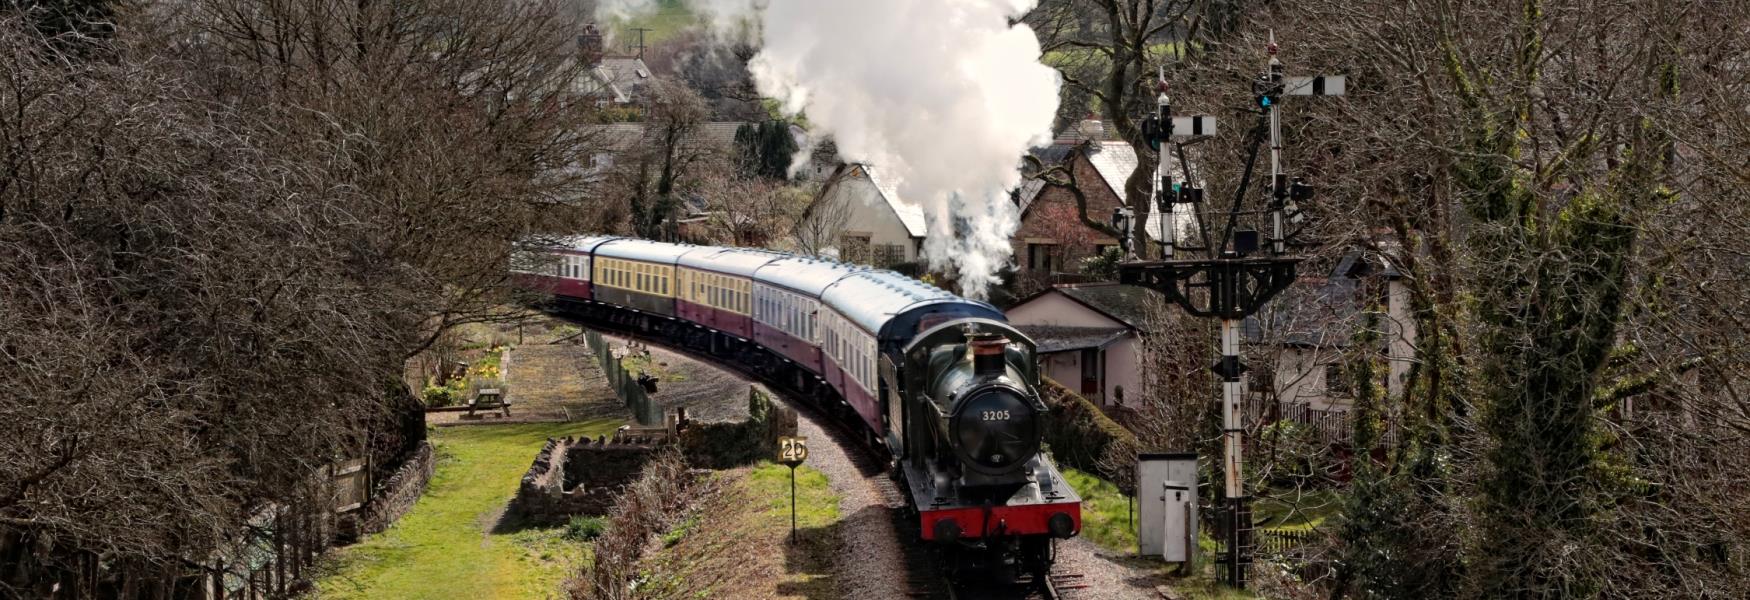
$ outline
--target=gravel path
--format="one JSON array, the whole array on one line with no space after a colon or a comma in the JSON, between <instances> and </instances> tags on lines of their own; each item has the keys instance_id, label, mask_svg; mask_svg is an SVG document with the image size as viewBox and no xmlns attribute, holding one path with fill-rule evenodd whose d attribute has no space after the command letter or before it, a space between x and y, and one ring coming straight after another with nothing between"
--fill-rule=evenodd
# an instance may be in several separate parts
<instances>
[{"instance_id":1,"label":"gravel path","mask_svg":"<svg viewBox=\"0 0 1750 600\"><path fill-rule=\"evenodd\" d=\"M1072 585L1085 585L1086 587L1064 590L1063 596L1069 600L1160 600L1161 596L1154 587L1167 583L1165 579L1150 572L1144 559L1118 556L1097 546L1087 539L1079 537L1058 544L1058 561L1052 572L1066 574L1079 574Z\"/></svg>"}]
</instances>

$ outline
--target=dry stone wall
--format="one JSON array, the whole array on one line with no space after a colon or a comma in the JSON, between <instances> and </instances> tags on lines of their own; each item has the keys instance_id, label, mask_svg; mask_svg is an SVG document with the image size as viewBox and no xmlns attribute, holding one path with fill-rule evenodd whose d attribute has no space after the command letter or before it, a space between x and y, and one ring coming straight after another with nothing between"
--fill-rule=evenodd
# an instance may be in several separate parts
<instances>
[{"instance_id":1,"label":"dry stone wall","mask_svg":"<svg viewBox=\"0 0 1750 600\"><path fill-rule=\"evenodd\" d=\"M515 500L515 508L529 523L556 524L578 515L600 516L609 512L620 490L637 478L660 446L647 440L634 438L573 438L549 439L521 481Z\"/></svg>"}]
</instances>

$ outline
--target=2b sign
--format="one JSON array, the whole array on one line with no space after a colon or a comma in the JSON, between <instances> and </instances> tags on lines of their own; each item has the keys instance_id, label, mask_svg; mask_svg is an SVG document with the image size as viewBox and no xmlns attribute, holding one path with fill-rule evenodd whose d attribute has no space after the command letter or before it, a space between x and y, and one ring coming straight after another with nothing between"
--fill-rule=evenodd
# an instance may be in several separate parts
<instances>
[{"instance_id":1,"label":"2b sign","mask_svg":"<svg viewBox=\"0 0 1750 600\"><path fill-rule=\"evenodd\" d=\"M808 438L800 436L780 436L779 441L779 452L778 461L792 468L801 464L806 460L808 453L806 443Z\"/></svg>"}]
</instances>

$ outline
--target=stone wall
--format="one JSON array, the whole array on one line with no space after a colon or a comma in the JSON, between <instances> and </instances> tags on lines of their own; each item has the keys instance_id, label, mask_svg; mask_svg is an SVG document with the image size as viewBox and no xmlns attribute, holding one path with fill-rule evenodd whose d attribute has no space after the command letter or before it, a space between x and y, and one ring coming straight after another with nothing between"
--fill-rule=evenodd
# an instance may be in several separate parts
<instances>
[{"instance_id":1,"label":"stone wall","mask_svg":"<svg viewBox=\"0 0 1750 600\"><path fill-rule=\"evenodd\" d=\"M521 481L514 503L515 510L531 524L556 524L578 515L600 516L608 512L622 488L636 479L660 446L641 439L599 437L578 439L570 438L548 440Z\"/></svg>"},{"instance_id":2,"label":"stone wall","mask_svg":"<svg viewBox=\"0 0 1750 600\"><path fill-rule=\"evenodd\" d=\"M422 495L434 472L435 462L433 449L428 441L421 441L409 458L376 490L373 498L360 516L360 531L365 535L382 532L407 513Z\"/></svg>"},{"instance_id":3,"label":"stone wall","mask_svg":"<svg viewBox=\"0 0 1750 600\"><path fill-rule=\"evenodd\" d=\"M691 423L679 432L679 444L686 459L694 467L710 469L728 469L776 457L777 440L780 436L797 435L797 417L794 411L774 403L756 387L750 386L748 419L740 422Z\"/></svg>"}]
</instances>

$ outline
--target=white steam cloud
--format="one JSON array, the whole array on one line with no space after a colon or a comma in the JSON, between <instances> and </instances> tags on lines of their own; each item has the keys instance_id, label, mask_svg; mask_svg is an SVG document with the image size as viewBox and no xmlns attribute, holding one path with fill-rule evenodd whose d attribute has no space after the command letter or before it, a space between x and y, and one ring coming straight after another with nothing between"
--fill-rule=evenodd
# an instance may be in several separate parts
<instances>
[{"instance_id":1,"label":"white steam cloud","mask_svg":"<svg viewBox=\"0 0 1750 600\"><path fill-rule=\"evenodd\" d=\"M1008 192L1020 184L1019 161L1029 148L1047 143L1058 100L1058 75L1039 61L1041 47L1029 26L1009 22L1035 5L1031 0L693 0L688 3L722 35L758 35L761 49L749 65L762 95L779 100L789 114L805 114L816 136L831 135L845 161L872 164L893 183L904 201L922 204L930 226L924 250L932 268L955 272L967 296L982 298L1012 254L1009 238L1020 222ZM654 11L656 0L604 0L597 13L617 18Z\"/></svg>"}]
</instances>

